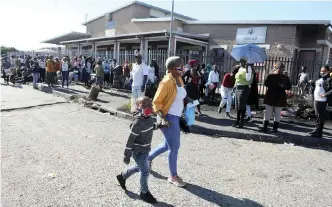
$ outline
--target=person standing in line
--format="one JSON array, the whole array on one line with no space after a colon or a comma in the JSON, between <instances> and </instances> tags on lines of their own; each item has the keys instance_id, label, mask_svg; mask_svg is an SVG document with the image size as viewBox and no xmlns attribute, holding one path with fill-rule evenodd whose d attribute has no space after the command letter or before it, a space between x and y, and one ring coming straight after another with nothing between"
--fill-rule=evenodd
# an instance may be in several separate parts
<instances>
[{"instance_id":1,"label":"person standing in line","mask_svg":"<svg viewBox=\"0 0 332 207\"><path fill-rule=\"evenodd\" d=\"M112 86L114 83L113 84L114 80L114 71L117 65L117 63L116 59L113 59L110 67L110 82Z\"/></svg>"},{"instance_id":2,"label":"person standing in line","mask_svg":"<svg viewBox=\"0 0 332 207\"><path fill-rule=\"evenodd\" d=\"M287 106L287 95L286 91L290 90L292 87L289 78L283 72L285 68L284 64L278 61L275 66L275 70L270 74L267 77L264 83L267 89L264 99L265 108L264 117L263 127L261 129L264 133L268 133L268 127L270 119L274 118L273 130L272 131L274 134L278 133L279 123L281 119L281 114L282 108Z\"/></svg>"},{"instance_id":3,"label":"person standing in line","mask_svg":"<svg viewBox=\"0 0 332 207\"><path fill-rule=\"evenodd\" d=\"M134 114L134 119L130 126L130 134L126 146L124 154L124 163L128 165L130 163L130 159L132 156L136 164L130 167L125 171L118 175L116 177L122 189L127 190L126 185L126 180L134 174L140 171L140 187L141 189L140 198L144 201L148 203L156 203L157 201L149 191L148 182L148 177L150 173L150 167L148 159L151 148L151 143L153 136L153 130L157 129L156 125L151 117L153 111L151 101L148 97L142 96L144 97L140 97L136 100L137 110Z\"/></svg>"},{"instance_id":4,"label":"person standing in line","mask_svg":"<svg viewBox=\"0 0 332 207\"><path fill-rule=\"evenodd\" d=\"M97 61L95 69L96 75L96 85L98 85L100 89L101 90L102 90L104 81L104 71L102 67L102 63L101 59Z\"/></svg>"},{"instance_id":5,"label":"person standing in line","mask_svg":"<svg viewBox=\"0 0 332 207\"><path fill-rule=\"evenodd\" d=\"M230 113L231 108L232 104L232 94L235 83L235 76L237 73L240 67L240 65L237 65L233 67L232 72L228 73L226 73L224 77L222 82L221 93L221 102L218 108L218 113L221 113L222 110L226 103L226 111L225 118L232 118L229 113Z\"/></svg>"},{"instance_id":6,"label":"person standing in line","mask_svg":"<svg viewBox=\"0 0 332 207\"><path fill-rule=\"evenodd\" d=\"M46 76L48 87L52 87L53 89L54 75L55 69L55 65L53 60L53 56L51 55L50 55L46 62Z\"/></svg>"},{"instance_id":7,"label":"person standing in line","mask_svg":"<svg viewBox=\"0 0 332 207\"><path fill-rule=\"evenodd\" d=\"M298 86L299 90L299 95L303 95L307 86L309 83L309 77L306 71L306 66L302 66L301 68L301 72L299 76Z\"/></svg>"},{"instance_id":8,"label":"person standing in line","mask_svg":"<svg viewBox=\"0 0 332 207\"><path fill-rule=\"evenodd\" d=\"M61 66L62 64L58 57L56 57L54 61L55 66L54 79L55 77L54 82L56 82L57 85L58 82L58 77L60 76L61 72Z\"/></svg>"},{"instance_id":9,"label":"person standing in line","mask_svg":"<svg viewBox=\"0 0 332 207\"><path fill-rule=\"evenodd\" d=\"M104 88L108 87L109 86L110 78L110 67L109 60L105 58L102 64L104 71Z\"/></svg>"},{"instance_id":10,"label":"person standing in line","mask_svg":"<svg viewBox=\"0 0 332 207\"><path fill-rule=\"evenodd\" d=\"M218 84L220 80L219 76L219 72L217 70L217 65L213 65L213 69L209 74L208 83L212 84L213 85L209 85L213 87L211 90L211 101L212 105L214 103L215 93L216 90L218 86Z\"/></svg>"},{"instance_id":11,"label":"person standing in line","mask_svg":"<svg viewBox=\"0 0 332 207\"><path fill-rule=\"evenodd\" d=\"M246 107L250 91L249 85L251 84L252 76L252 70L251 66L247 64L247 59L244 57L240 59L240 66L241 66L238 72L235 76L235 98L237 114L237 118L235 123L231 126L236 127L243 128L244 126L244 118L246 111Z\"/></svg>"},{"instance_id":12,"label":"person standing in line","mask_svg":"<svg viewBox=\"0 0 332 207\"><path fill-rule=\"evenodd\" d=\"M188 70L183 74L182 79L186 87L185 87L189 98L193 100L199 100L200 95L199 92L199 84L201 80L201 75L198 71L198 61L196 60L189 60L188 63L190 67L190 70ZM202 115L200 108L200 103L199 105L198 103L197 108L199 115Z\"/></svg>"},{"instance_id":13,"label":"person standing in line","mask_svg":"<svg viewBox=\"0 0 332 207\"><path fill-rule=\"evenodd\" d=\"M135 57L136 63L133 64L133 68L131 72L131 76L133 81L132 84L132 99L133 97L132 104L132 109L131 107L132 112L136 111L136 99L144 95L146 85L148 80L149 70L149 69L146 64L142 62L142 57L140 54L136 54Z\"/></svg>"},{"instance_id":14,"label":"person standing in line","mask_svg":"<svg viewBox=\"0 0 332 207\"><path fill-rule=\"evenodd\" d=\"M62 61L61 71L62 75L62 88L64 87L64 83L65 81L68 89L69 86L69 61L65 56Z\"/></svg>"},{"instance_id":15,"label":"person standing in line","mask_svg":"<svg viewBox=\"0 0 332 207\"><path fill-rule=\"evenodd\" d=\"M320 77L315 81L310 81L314 88L314 105L315 113L316 117L315 128L312 132L310 132L311 136L317 138L322 138L324 125L325 123L325 116L327 105L332 105L332 79L330 76L329 71L329 67L328 66L324 66L323 68L322 66L320 73Z\"/></svg>"},{"instance_id":16,"label":"person standing in line","mask_svg":"<svg viewBox=\"0 0 332 207\"><path fill-rule=\"evenodd\" d=\"M2 63L1 66L3 73L4 82L7 84L9 84L10 76L12 75L10 61L9 62L8 57L4 56L6 57L2 57L1 62Z\"/></svg>"},{"instance_id":17,"label":"person standing in line","mask_svg":"<svg viewBox=\"0 0 332 207\"><path fill-rule=\"evenodd\" d=\"M246 112L247 116L246 120L247 122L251 122L252 120L251 106L254 105L256 108L257 109L259 104L258 89L257 73L256 72L253 66L251 64L252 70L252 74L253 74L251 82L249 86L250 90L250 92L247 103L246 108Z\"/></svg>"},{"instance_id":18,"label":"person standing in line","mask_svg":"<svg viewBox=\"0 0 332 207\"><path fill-rule=\"evenodd\" d=\"M38 89L37 84L39 77L39 65L37 59L38 58L34 58L34 59L35 60L31 61L31 65L33 78L33 87L34 89Z\"/></svg>"},{"instance_id":19,"label":"person standing in line","mask_svg":"<svg viewBox=\"0 0 332 207\"><path fill-rule=\"evenodd\" d=\"M184 101L191 102L193 101L188 98L181 76L183 71L182 62L181 58L177 56L167 58L165 65L168 72L160 83L154 98L153 101L153 107L158 117L164 125L168 126L168 128L160 128L164 136L164 142L156 148L150 152L148 160L150 161L150 166L155 158L164 152L169 151L168 156L168 161L170 176L167 181L179 187L184 187L185 184L180 176L178 176L177 167L178 153L180 146L180 119L182 115L184 107Z\"/></svg>"},{"instance_id":20,"label":"person standing in line","mask_svg":"<svg viewBox=\"0 0 332 207\"><path fill-rule=\"evenodd\" d=\"M46 63L44 59L44 57L39 57L38 61L40 73L40 83L46 82L45 81L46 65Z\"/></svg>"}]
</instances>

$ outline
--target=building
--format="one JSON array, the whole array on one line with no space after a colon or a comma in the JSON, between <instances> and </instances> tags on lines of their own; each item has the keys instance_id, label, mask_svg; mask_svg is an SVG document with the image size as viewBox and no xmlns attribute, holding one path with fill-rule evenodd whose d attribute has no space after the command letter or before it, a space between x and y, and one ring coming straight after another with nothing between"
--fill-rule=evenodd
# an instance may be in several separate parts
<instances>
[{"instance_id":1,"label":"building","mask_svg":"<svg viewBox=\"0 0 332 207\"><path fill-rule=\"evenodd\" d=\"M173 31L173 54L184 55L195 55L203 57L201 60L207 63L209 56L223 57L228 55L232 49L238 45L250 43L256 44L265 49L269 56L279 57L293 59L315 63L325 64L332 60L332 33L330 27L331 20L279 21L217 21L213 22L201 21L174 12ZM65 45L70 55L76 55L81 54L95 56L105 56L119 60L119 62L131 60L132 56L134 50L138 50L142 55L145 61L149 61L156 54L165 56L167 53L171 15L170 11L160 8L138 1L133 2L108 12L84 23L86 27L86 33L72 32L43 42L60 45Z\"/></svg>"}]
</instances>

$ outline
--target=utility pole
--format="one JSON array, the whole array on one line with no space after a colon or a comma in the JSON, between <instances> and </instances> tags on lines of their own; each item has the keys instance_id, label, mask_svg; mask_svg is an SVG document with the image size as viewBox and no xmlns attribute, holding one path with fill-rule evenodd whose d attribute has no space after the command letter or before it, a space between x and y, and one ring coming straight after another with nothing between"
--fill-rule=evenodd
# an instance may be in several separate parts
<instances>
[{"instance_id":1,"label":"utility pole","mask_svg":"<svg viewBox=\"0 0 332 207\"><path fill-rule=\"evenodd\" d=\"M172 0L172 7L171 14L170 27L169 38L168 53L168 57L172 56L173 54L173 43L172 45L173 41L173 21L174 5L174 0Z\"/></svg>"},{"instance_id":2,"label":"utility pole","mask_svg":"<svg viewBox=\"0 0 332 207\"><path fill-rule=\"evenodd\" d=\"M85 14L85 23L86 23L88 18L88 14Z\"/></svg>"}]
</instances>

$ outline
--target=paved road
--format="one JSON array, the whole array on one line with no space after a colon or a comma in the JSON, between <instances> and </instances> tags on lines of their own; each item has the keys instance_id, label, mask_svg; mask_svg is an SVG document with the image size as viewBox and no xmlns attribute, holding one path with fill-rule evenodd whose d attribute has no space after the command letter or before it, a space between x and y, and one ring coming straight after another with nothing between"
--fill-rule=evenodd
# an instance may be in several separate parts
<instances>
[{"instance_id":1,"label":"paved road","mask_svg":"<svg viewBox=\"0 0 332 207\"><path fill-rule=\"evenodd\" d=\"M129 129L129 121L110 116L69 103L51 105L26 109L1 112L1 163L1 177L2 181L1 190L2 206L103 206L149 206L138 199L139 184L138 175L132 177L128 182L128 187L131 192L127 195L120 189L115 179L115 175L126 167L122 162L122 156ZM157 206L239 206L243 207L258 206L294 206L298 207L315 206L320 207L331 206L332 200L332 149L323 149L317 150L293 146L281 145L223 138L212 138L207 136L188 134L181 137L182 145L179 156L179 173L188 184L187 188L181 189L166 183L165 179L168 174L166 158L166 154L155 160L153 164L154 171L150 177L150 189L160 202ZM1 86L2 91L13 94L22 89L5 86ZM154 135L153 147L162 141L161 134L158 130ZM33 99L25 98L23 106L35 104L36 99L33 95ZM8 96L1 96L2 100L9 104L16 102L20 98L8 100ZM39 92L38 100L48 99L50 95ZM28 95L30 91L23 89Z\"/></svg>"}]
</instances>

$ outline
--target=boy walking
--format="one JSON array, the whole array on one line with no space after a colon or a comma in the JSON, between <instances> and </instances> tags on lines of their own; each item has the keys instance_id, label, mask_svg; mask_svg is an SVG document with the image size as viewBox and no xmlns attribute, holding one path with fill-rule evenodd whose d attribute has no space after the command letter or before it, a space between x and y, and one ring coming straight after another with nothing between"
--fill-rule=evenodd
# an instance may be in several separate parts
<instances>
[{"instance_id":1,"label":"boy walking","mask_svg":"<svg viewBox=\"0 0 332 207\"><path fill-rule=\"evenodd\" d=\"M151 150L151 142L153 135L153 130L157 128L153 121L154 120L150 117L153 111L151 101L148 97L144 96L136 99L137 111L134 115L134 120L130 126L131 132L128 139L125 150L124 155L124 163L129 165L130 161L130 157L132 156L136 164L130 167L125 171L117 176L117 179L121 187L126 191L126 180L135 173L140 172L140 181L141 189L140 198L144 201L148 203L156 203L157 201L149 191L148 186L148 178L150 171L150 165L148 160L149 154Z\"/></svg>"}]
</instances>

